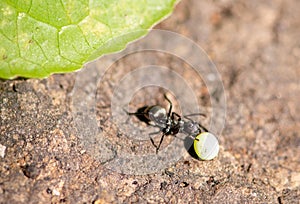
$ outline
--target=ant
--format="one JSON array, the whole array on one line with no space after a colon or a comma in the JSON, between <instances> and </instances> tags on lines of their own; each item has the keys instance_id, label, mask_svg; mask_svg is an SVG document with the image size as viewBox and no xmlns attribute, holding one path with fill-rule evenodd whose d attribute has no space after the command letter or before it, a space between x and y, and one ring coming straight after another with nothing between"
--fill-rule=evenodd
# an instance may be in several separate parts
<instances>
[{"instance_id":1,"label":"ant","mask_svg":"<svg viewBox=\"0 0 300 204\"><path fill-rule=\"evenodd\" d=\"M145 106L137 110L137 112L125 112L129 115L133 115L137 116L140 120L145 122L150 125L161 128L159 132L163 133L160 140L159 145L155 145L154 141L150 135L150 139L154 147L156 147L156 152L157 154L165 136L171 135L175 136L179 133L184 133L196 140L195 137L200 134L202 131L207 132L209 131L199 123L192 120L187 116L200 115L205 117L206 115L201 113L191 114L183 117L188 120L183 120L181 116L175 112L172 112L173 105L169 98L164 93L164 98L168 101L169 105L169 109L167 113L166 109L158 105L149 106ZM155 134L158 132L150 133L151 134Z\"/></svg>"}]
</instances>

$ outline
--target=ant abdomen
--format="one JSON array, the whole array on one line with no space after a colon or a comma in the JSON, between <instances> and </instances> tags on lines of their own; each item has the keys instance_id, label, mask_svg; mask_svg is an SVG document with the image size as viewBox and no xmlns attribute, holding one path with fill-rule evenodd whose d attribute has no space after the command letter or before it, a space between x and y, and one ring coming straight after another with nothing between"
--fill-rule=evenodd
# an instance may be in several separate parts
<instances>
[{"instance_id":1,"label":"ant abdomen","mask_svg":"<svg viewBox=\"0 0 300 204\"><path fill-rule=\"evenodd\" d=\"M153 122L154 123L153 125L164 128L166 126L167 120L167 115L166 111L163 107L156 105L154 106L150 106L148 109L148 114L149 120Z\"/></svg>"}]
</instances>

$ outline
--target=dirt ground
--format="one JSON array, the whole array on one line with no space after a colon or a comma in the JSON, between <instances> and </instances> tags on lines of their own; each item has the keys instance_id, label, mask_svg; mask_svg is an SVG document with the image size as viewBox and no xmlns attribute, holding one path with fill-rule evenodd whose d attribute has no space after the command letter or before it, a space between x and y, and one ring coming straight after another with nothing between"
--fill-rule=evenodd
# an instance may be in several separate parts
<instances>
[{"instance_id":1,"label":"dirt ground","mask_svg":"<svg viewBox=\"0 0 300 204\"><path fill-rule=\"evenodd\" d=\"M46 79L19 79L0 82L0 107L1 111L0 130L0 203L183 203L299 203L300 197L300 110L299 102L300 96L300 1L294 0L213 1L183 0L176 8L173 14L154 28L170 30L183 35L194 41L206 51L215 64L222 79L226 98L226 123L222 133L218 136L221 148L218 157L211 161L200 161L191 154L187 154L164 168L145 175L121 173L107 168L106 163L110 161L111 155L107 153L107 158L100 158L91 153L96 145L109 150L114 149L105 142L97 141L87 149L81 138L78 124L74 118L72 104L77 73L54 75ZM149 141L142 143L131 141L108 119L111 111L110 102L114 84L126 74L135 62L157 60L159 64L170 66L188 80L205 113L210 113L211 101L201 79L196 79L193 73L186 64L163 54L151 58L150 53L144 53L115 64L105 76L103 82L97 86L96 116L98 128L107 133L107 140L126 152L151 153L156 151ZM153 87L141 90L135 95L129 106L130 110L135 110L143 105L159 103L168 106L162 97L163 89ZM136 127L148 128L146 124L131 118ZM168 137L161 148L163 149L176 138ZM180 111L175 97L172 96L176 112ZM89 92L89 88L83 86L82 91ZM207 117L203 123L207 125ZM94 65L103 63L98 61Z\"/></svg>"}]
</instances>

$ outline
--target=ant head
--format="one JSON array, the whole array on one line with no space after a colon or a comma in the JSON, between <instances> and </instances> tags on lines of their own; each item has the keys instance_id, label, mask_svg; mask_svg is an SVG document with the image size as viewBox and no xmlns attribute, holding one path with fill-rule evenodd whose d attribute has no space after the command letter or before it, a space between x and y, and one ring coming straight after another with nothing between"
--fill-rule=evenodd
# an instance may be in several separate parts
<instances>
[{"instance_id":1,"label":"ant head","mask_svg":"<svg viewBox=\"0 0 300 204\"><path fill-rule=\"evenodd\" d=\"M197 123L193 121L186 121L185 123L184 121L183 127L183 131L189 134L198 134L200 130L200 129Z\"/></svg>"},{"instance_id":2,"label":"ant head","mask_svg":"<svg viewBox=\"0 0 300 204\"><path fill-rule=\"evenodd\" d=\"M155 123L156 125L161 126L165 126L167 122L167 114L165 109L160 106L153 106L149 111L149 119Z\"/></svg>"}]
</instances>

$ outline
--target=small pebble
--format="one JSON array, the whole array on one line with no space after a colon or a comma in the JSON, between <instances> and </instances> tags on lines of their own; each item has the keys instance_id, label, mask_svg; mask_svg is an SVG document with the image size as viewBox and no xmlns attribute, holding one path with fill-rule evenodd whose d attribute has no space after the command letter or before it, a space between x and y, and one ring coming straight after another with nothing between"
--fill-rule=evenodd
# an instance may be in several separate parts
<instances>
[{"instance_id":1,"label":"small pebble","mask_svg":"<svg viewBox=\"0 0 300 204\"><path fill-rule=\"evenodd\" d=\"M6 149L6 146L4 146L0 144L0 155L3 159L4 158Z\"/></svg>"},{"instance_id":2,"label":"small pebble","mask_svg":"<svg viewBox=\"0 0 300 204\"><path fill-rule=\"evenodd\" d=\"M60 194L60 192L58 190L54 189L52 191L53 196L54 195L59 196Z\"/></svg>"}]
</instances>

